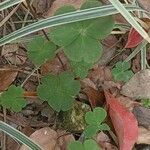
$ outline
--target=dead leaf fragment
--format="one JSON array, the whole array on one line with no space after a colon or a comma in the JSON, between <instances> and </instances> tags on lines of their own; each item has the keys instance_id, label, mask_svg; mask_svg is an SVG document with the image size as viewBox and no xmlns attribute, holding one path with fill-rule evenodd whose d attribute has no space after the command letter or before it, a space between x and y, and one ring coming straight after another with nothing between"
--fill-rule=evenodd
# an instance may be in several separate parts
<instances>
[{"instance_id":1,"label":"dead leaf fragment","mask_svg":"<svg viewBox=\"0 0 150 150\"><path fill-rule=\"evenodd\" d=\"M139 127L139 134L137 142L137 144L150 144L150 130L148 130L142 127Z\"/></svg>"},{"instance_id":2,"label":"dead leaf fragment","mask_svg":"<svg viewBox=\"0 0 150 150\"><path fill-rule=\"evenodd\" d=\"M97 142L100 146L102 150L118 150L117 147L112 144L111 145L111 141L110 138L103 132L101 132L97 135L96 140Z\"/></svg>"},{"instance_id":3,"label":"dead leaf fragment","mask_svg":"<svg viewBox=\"0 0 150 150\"><path fill-rule=\"evenodd\" d=\"M40 145L43 150L66 150L66 148L69 142L73 140L75 140L73 136L73 135L66 134L66 132L64 131L59 131L57 132L48 127L46 127L41 129L40 129L34 132L30 137L30 138L38 144ZM21 146L20 150L29 150L26 146L22 145L24 146Z\"/></svg>"},{"instance_id":4,"label":"dead leaf fragment","mask_svg":"<svg viewBox=\"0 0 150 150\"><path fill-rule=\"evenodd\" d=\"M26 59L27 59L26 54L24 50L19 48L20 47L16 44L10 44L3 46L2 50L1 55L5 57L8 62L15 65L21 65L25 63Z\"/></svg>"},{"instance_id":5,"label":"dead leaf fragment","mask_svg":"<svg viewBox=\"0 0 150 150\"><path fill-rule=\"evenodd\" d=\"M56 10L65 5L72 5L77 8L81 8L80 7L85 0L55 0L52 5L50 9L48 11L46 15L46 17L48 17L53 16Z\"/></svg>"},{"instance_id":6,"label":"dead leaf fragment","mask_svg":"<svg viewBox=\"0 0 150 150\"><path fill-rule=\"evenodd\" d=\"M135 116L137 119L138 123L140 126L144 126L146 128L150 128L150 109L148 108L147 108L140 106L135 106L133 110L133 112Z\"/></svg>"},{"instance_id":7,"label":"dead leaf fragment","mask_svg":"<svg viewBox=\"0 0 150 150\"><path fill-rule=\"evenodd\" d=\"M146 10L149 11L150 5L150 4L149 0L137 0L141 7L142 7Z\"/></svg>"},{"instance_id":8,"label":"dead leaf fragment","mask_svg":"<svg viewBox=\"0 0 150 150\"><path fill-rule=\"evenodd\" d=\"M1 68L0 71L0 91L2 91L6 90L9 86L15 79L18 73L18 71L13 70L10 68Z\"/></svg>"},{"instance_id":9,"label":"dead leaf fragment","mask_svg":"<svg viewBox=\"0 0 150 150\"><path fill-rule=\"evenodd\" d=\"M149 99L150 97L150 70L148 69L144 70L143 70L137 73L122 87L121 94L125 95L126 96L130 97L134 99Z\"/></svg>"}]
</instances>

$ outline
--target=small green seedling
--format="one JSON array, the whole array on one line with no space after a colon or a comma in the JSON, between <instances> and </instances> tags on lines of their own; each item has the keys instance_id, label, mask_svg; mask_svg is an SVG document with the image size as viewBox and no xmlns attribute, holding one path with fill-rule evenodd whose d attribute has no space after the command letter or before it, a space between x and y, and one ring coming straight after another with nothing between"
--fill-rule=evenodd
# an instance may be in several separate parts
<instances>
[{"instance_id":1,"label":"small green seedling","mask_svg":"<svg viewBox=\"0 0 150 150\"><path fill-rule=\"evenodd\" d=\"M107 124L103 123L102 123L106 117L107 115L106 111L102 108L98 107L96 108L92 111L86 113L85 118L85 120L88 125L85 129L84 133L86 138L90 138L95 135L98 131L106 130L110 130L109 126Z\"/></svg>"},{"instance_id":2,"label":"small green seedling","mask_svg":"<svg viewBox=\"0 0 150 150\"><path fill-rule=\"evenodd\" d=\"M78 141L74 141L70 143L69 142L68 149L69 150L100 150L100 148L97 143L93 140L91 139L87 139L89 140L85 140L83 144L82 143Z\"/></svg>"},{"instance_id":3,"label":"small green seedling","mask_svg":"<svg viewBox=\"0 0 150 150\"><path fill-rule=\"evenodd\" d=\"M33 62L36 66L40 66L48 60L53 58L55 57L55 53L57 48L55 44L50 41L47 40L43 37L38 37L34 38L32 41L31 40L27 46L28 50L28 56Z\"/></svg>"},{"instance_id":4,"label":"small green seedling","mask_svg":"<svg viewBox=\"0 0 150 150\"><path fill-rule=\"evenodd\" d=\"M144 106L148 108L150 108L150 99L146 99L142 100L143 107Z\"/></svg>"},{"instance_id":5,"label":"small green seedling","mask_svg":"<svg viewBox=\"0 0 150 150\"><path fill-rule=\"evenodd\" d=\"M130 80L128 79L131 79L134 74L131 70L129 70L131 66L132 65L128 62L124 62L120 61L116 63L115 68L112 69L112 73L115 80L118 81L122 81L126 82Z\"/></svg>"},{"instance_id":6,"label":"small green seedling","mask_svg":"<svg viewBox=\"0 0 150 150\"><path fill-rule=\"evenodd\" d=\"M38 94L38 95L42 100L47 101L50 106L55 110L59 112L60 110L65 111L69 110L72 106L76 95L79 93L80 89L80 85L79 81L75 80L74 79L74 75L70 72L63 72L57 76L53 75L48 75L42 78L41 81L41 86L40 84L37 90Z\"/></svg>"},{"instance_id":7,"label":"small green seedling","mask_svg":"<svg viewBox=\"0 0 150 150\"><path fill-rule=\"evenodd\" d=\"M25 99L23 98L23 94L24 90L20 87L17 87L13 85L9 87L7 91L3 92L0 96L0 105L1 105L5 108L9 109L15 112L20 112L26 105L27 104Z\"/></svg>"}]
</instances>

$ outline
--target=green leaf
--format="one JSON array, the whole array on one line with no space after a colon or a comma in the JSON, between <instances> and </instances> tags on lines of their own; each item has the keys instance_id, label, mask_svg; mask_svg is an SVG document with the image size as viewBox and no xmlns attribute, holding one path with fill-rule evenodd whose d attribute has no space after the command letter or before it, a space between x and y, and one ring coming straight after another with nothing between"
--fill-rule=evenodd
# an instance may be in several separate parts
<instances>
[{"instance_id":1,"label":"green leaf","mask_svg":"<svg viewBox=\"0 0 150 150\"><path fill-rule=\"evenodd\" d=\"M150 108L150 99L145 99L141 101L143 106L149 108Z\"/></svg>"},{"instance_id":2,"label":"green leaf","mask_svg":"<svg viewBox=\"0 0 150 150\"><path fill-rule=\"evenodd\" d=\"M100 148L97 143L93 140L91 139L87 139L89 140L85 140L84 145L84 149L87 150L100 150Z\"/></svg>"},{"instance_id":3,"label":"green leaf","mask_svg":"<svg viewBox=\"0 0 150 150\"><path fill-rule=\"evenodd\" d=\"M48 59L52 59L55 55L56 50L57 48L55 44L50 41L48 41L43 37L37 37L35 38L29 43L27 47L28 51L28 55L31 60L32 60L35 65L39 66L46 62Z\"/></svg>"},{"instance_id":4,"label":"green leaf","mask_svg":"<svg viewBox=\"0 0 150 150\"><path fill-rule=\"evenodd\" d=\"M69 142L68 149L69 150L100 150L100 148L97 143L93 140L91 139L87 139L89 140L85 140L85 141L82 145L82 143L78 141L74 141L70 143Z\"/></svg>"},{"instance_id":5,"label":"green leaf","mask_svg":"<svg viewBox=\"0 0 150 150\"><path fill-rule=\"evenodd\" d=\"M86 123L90 125L98 125L102 123L106 117L107 115L106 111L102 108L98 107L94 109L92 113L92 111L86 113L85 118Z\"/></svg>"},{"instance_id":6,"label":"green leaf","mask_svg":"<svg viewBox=\"0 0 150 150\"><path fill-rule=\"evenodd\" d=\"M99 125L88 125L85 129L84 133L86 137L86 138L90 138L94 136L100 129L98 126Z\"/></svg>"},{"instance_id":7,"label":"green leaf","mask_svg":"<svg viewBox=\"0 0 150 150\"><path fill-rule=\"evenodd\" d=\"M112 17L113 16L109 16L101 18L95 19L73 23L67 25L63 25L58 27L53 28L50 33L50 37L54 43L60 46L64 47L64 51L67 56L70 60L78 62L83 61L87 63L93 63L97 61L100 57L102 53L102 47L99 41L99 39L101 39L107 36L112 30L114 26L114 21ZM100 3L96 1L87 1L89 2L85 3L81 9L89 8L91 5L89 4L93 4L93 8L94 6L100 6ZM64 13L69 10L69 11L73 11L75 10L71 7L67 6L67 7L66 11L64 8L65 6L59 9L58 12Z\"/></svg>"},{"instance_id":8,"label":"green leaf","mask_svg":"<svg viewBox=\"0 0 150 150\"><path fill-rule=\"evenodd\" d=\"M75 72L76 77L78 77L82 78L82 79L86 77L88 73L88 70L92 68L93 64L87 63L83 61L79 62L72 61L70 62L71 66L71 69L72 67L74 74Z\"/></svg>"},{"instance_id":9,"label":"green leaf","mask_svg":"<svg viewBox=\"0 0 150 150\"><path fill-rule=\"evenodd\" d=\"M3 92L0 97L0 105L2 105L2 106L15 112L18 112L22 110L22 107L23 109L26 105L26 101L23 97L23 93L24 91L21 87L17 87L13 85L9 87L7 91Z\"/></svg>"},{"instance_id":10,"label":"green leaf","mask_svg":"<svg viewBox=\"0 0 150 150\"><path fill-rule=\"evenodd\" d=\"M88 125L85 129L84 133L86 138L90 138L96 134L99 130L107 130L110 128L105 124L100 124L103 122L107 115L106 111L102 108L98 107L94 109L92 113L92 111L86 113L85 118L85 120Z\"/></svg>"},{"instance_id":11,"label":"green leaf","mask_svg":"<svg viewBox=\"0 0 150 150\"><path fill-rule=\"evenodd\" d=\"M84 150L84 147L82 143L78 141L74 141L70 143L69 142L68 149L69 150Z\"/></svg>"},{"instance_id":12,"label":"green leaf","mask_svg":"<svg viewBox=\"0 0 150 150\"><path fill-rule=\"evenodd\" d=\"M119 61L121 62L117 62L115 66L116 67L112 69L112 73L114 77L114 79L118 81L122 81L126 82L130 80L128 79L131 79L134 74L131 70L129 70L131 66L132 65L128 62L123 62Z\"/></svg>"},{"instance_id":13,"label":"green leaf","mask_svg":"<svg viewBox=\"0 0 150 150\"><path fill-rule=\"evenodd\" d=\"M106 124L104 123L99 126L99 130L103 131L104 130L110 130L110 127Z\"/></svg>"},{"instance_id":14,"label":"green leaf","mask_svg":"<svg viewBox=\"0 0 150 150\"><path fill-rule=\"evenodd\" d=\"M97 61L100 57L102 53L102 47L100 43L92 38L91 38L88 36L84 36L80 35L76 40L69 45L65 47L64 51L68 58L72 60L73 61L78 61L76 62L85 61L87 63L93 63Z\"/></svg>"},{"instance_id":15,"label":"green leaf","mask_svg":"<svg viewBox=\"0 0 150 150\"><path fill-rule=\"evenodd\" d=\"M72 106L76 95L79 93L80 89L80 85L79 81L75 80L73 74L69 72L64 72L57 76L52 75L48 75L42 78L41 81L41 86L40 84L37 90L38 94L38 95L42 100L47 101L48 101L48 104L55 110L59 112L60 110L65 111L69 110Z\"/></svg>"}]
</instances>

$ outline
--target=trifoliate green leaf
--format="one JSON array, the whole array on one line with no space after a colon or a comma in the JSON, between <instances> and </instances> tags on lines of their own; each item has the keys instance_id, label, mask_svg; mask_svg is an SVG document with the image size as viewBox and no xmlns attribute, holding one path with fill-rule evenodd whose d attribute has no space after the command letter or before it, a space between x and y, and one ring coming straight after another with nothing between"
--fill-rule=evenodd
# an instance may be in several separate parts
<instances>
[{"instance_id":1,"label":"trifoliate green leaf","mask_svg":"<svg viewBox=\"0 0 150 150\"><path fill-rule=\"evenodd\" d=\"M35 65L39 66L46 62L47 60L52 59L55 55L56 50L57 48L55 44L50 41L48 41L43 37L38 37L34 38L31 42L30 41L27 47L28 51L28 55L31 60L32 60Z\"/></svg>"},{"instance_id":2,"label":"trifoliate green leaf","mask_svg":"<svg viewBox=\"0 0 150 150\"><path fill-rule=\"evenodd\" d=\"M79 62L71 61L70 63L71 65L71 69L72 67L74 74L75 72L76 77L85 78L87 76L89 69L91 69L93 64L87 63L83 61Z\"/></svg>"},{"instance_id":3,"label":"trifoliate green leaf","mask_svg":"<svg viewBox=\"0 0 150 150\"><path fill-rule=\"evenodd\" d=\"M9 87L7 91L3 92L0 96L0 105L2 105L2 106L15 112L18 112L22 110L22 107L23 109L26 105L26 101L23 97L23 91L24 91L21 87L17 87L13 85Z\"/></svg>"},{"instance_id":4,"label":"trifoliate green leaf","mask_svg":"<svg viewBox=\"0 0 150 150\"><path fill-rule=\"evenodd\" d=\"M97 143L93 140L91 139L87 139L89 140L85 140L84 145L84 149L87 150L100 150L100 148Z\"/></svg>"},{"instance_id":5,"label":"trifoliate green leaf","mask_svg":"<svg viewBox=\"0 0 150 150\"><path fill-rule=\"evenodd\" d=\"M117 62L115 66L116 67L112 69L112 73L115 80L119 81L123 81L126 82L130 80L128 79L131 79L134 74L131 70L129 70L131 66L129 62L123 62L119 61L121 62Z\"/></svg>"},{"instance_id":6,"label":"trifoliate green leaf","mask_svg":"<svg viewBox=\"0 0 150 150\"><path fill-rule=\"evenodd\" d=\"M114 24L114 19L110 16L106 17L105 17L97 19L93 19L85 21L75 22L77 23L71 23L69 24L56 27L53 28L50 33L50 37L54 43L64 48L64 51L67 56L70 60L78 62L83 61L87 63L93 63L97 61L100 57L102 53L102 47L99 41L99 39L101 39L105 37L110 33L113 28ZM70 10L68 5L66 12L64 8L60 8L61 10L62 11L57 11L63 13L70 11L74 11L71 6ZM93 8L94 7L98 5L99 7L100 3L95 1L94 2ZM83 8L89 8L89 4L84 4ZM89 2L92 3L92 1Z\"/></svg>"},{"instance_id":7,"label":"trifoliate green leaf","mask_svg":"<svg viewBox=\"0 0 150 150\"><path fill-rule=\"evenodd\" d=\"M94 109L92 113L92 111L86 113L85 118L86 123L92 125L98 125L103 122L107 115L106 111L102 108L98 107Z\"/></svg>"},{"instance_id":8,"label":"trifoliate green leaf","mask_svg":"<svg viewBox=\"0 0 150 150\"><path fill-rule=\"evenodd\" d=\"M88 125L85 130L84 133L86 137L86 138L90 138L96 134L100 129L99 128L97 125Z\"/></svg>"},{"instance_id":9,"label":"trifoliate green leaf","mask_svg":"<svg viewBox=\"0 0 150 150\"><path fill-rule=\"evenodd\" d=\"M76 9L71 5L64 5L64 6L60 8L57 10L56 9L55 15L58 15L71 12L76 11Z\"/></svg>"},{"instance_id":10,"label":"trifoliate green leaf","mask_svg":"<svg viewBox=\"0 0 150 150\"><path fill-rule=\"evenodd\" d=\"M91 8L96 7L101 5L101 3L99 1L95 0L88 0L84 3L83 3L80 9L82 10L83 9Z\"/></svg>"},{"instance_id":11,"label":"trifoliate green leaf","mask_svg":"<svg viewBox=\"0 0 150 150\"><path fill-rule=\"evenodd\" d=\"M106 111L102 108L97 107L97 108L94 109L92 113L92 111L86 113L85 118L85 120L88 125L85 129L84 133L86 137L86 138L90 138L94 135L100 130L109 130L109 128L106 124L102 124L102 123L106 117L107 115Z\"/></svg>"},{"instance_id":12,"label":"trifoliate green leaf","mask_svg":"<svg viewBox=\"0 0 150 150\"><path fill-rule=\"evenodd\" d=\"M78 141L74 141L70 143L69 142L68 149L69 150L100 150L100 148L97 143L93 140L91 139L87 139L89 140L85 140L85 141L82 145L82 143Z\"/></svg>"},{"instance_id":13,"label":"trifoliate green leaf","mask_svg":"<svg viewBox=\"0 0 150 150\"><path fill-rule=\"evenodd\" d=\"M80 85L79 81L75 80L73 74L69 72L64 72L57 76L53 75L48 75L42 78L41 81L41 86L40 84L37 91L38 93L38 95L42 100L47 101L50 106L55 110L59 112L60 110L65 111L69 110L72 106L76 95L79 93L80 89Z\"/></svg>"},{"instance_id":14,"label":"trifoliate green leaf","mask_svg":"<svg viewBox=\"0 0 150 150\"><path fill-rule=\"evenodd\" d=\"M74 141L70 143L69 142L68 149L69 150L84 150L84 147L82 143L78 141Z\"/></svg>"}]
</instances>

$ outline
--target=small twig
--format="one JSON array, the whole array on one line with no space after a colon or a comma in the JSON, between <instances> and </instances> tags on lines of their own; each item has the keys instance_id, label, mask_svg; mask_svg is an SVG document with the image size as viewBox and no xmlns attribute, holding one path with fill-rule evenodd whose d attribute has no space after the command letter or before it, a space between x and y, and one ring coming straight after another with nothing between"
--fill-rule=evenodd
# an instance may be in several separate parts
<instances>
[{"instance_id":1,"label":"small twig","mask_svg":"<svg viewBox=\"0 0 150 150\"><path fill-rule=\"evenodd\" d=\"M29 78L33 75L35 71L39 69L39 67L35 67L37 68L33 69L33 71L29 74L21 85L21 87L23 87Z\"/></svg>"}]
</instances>

